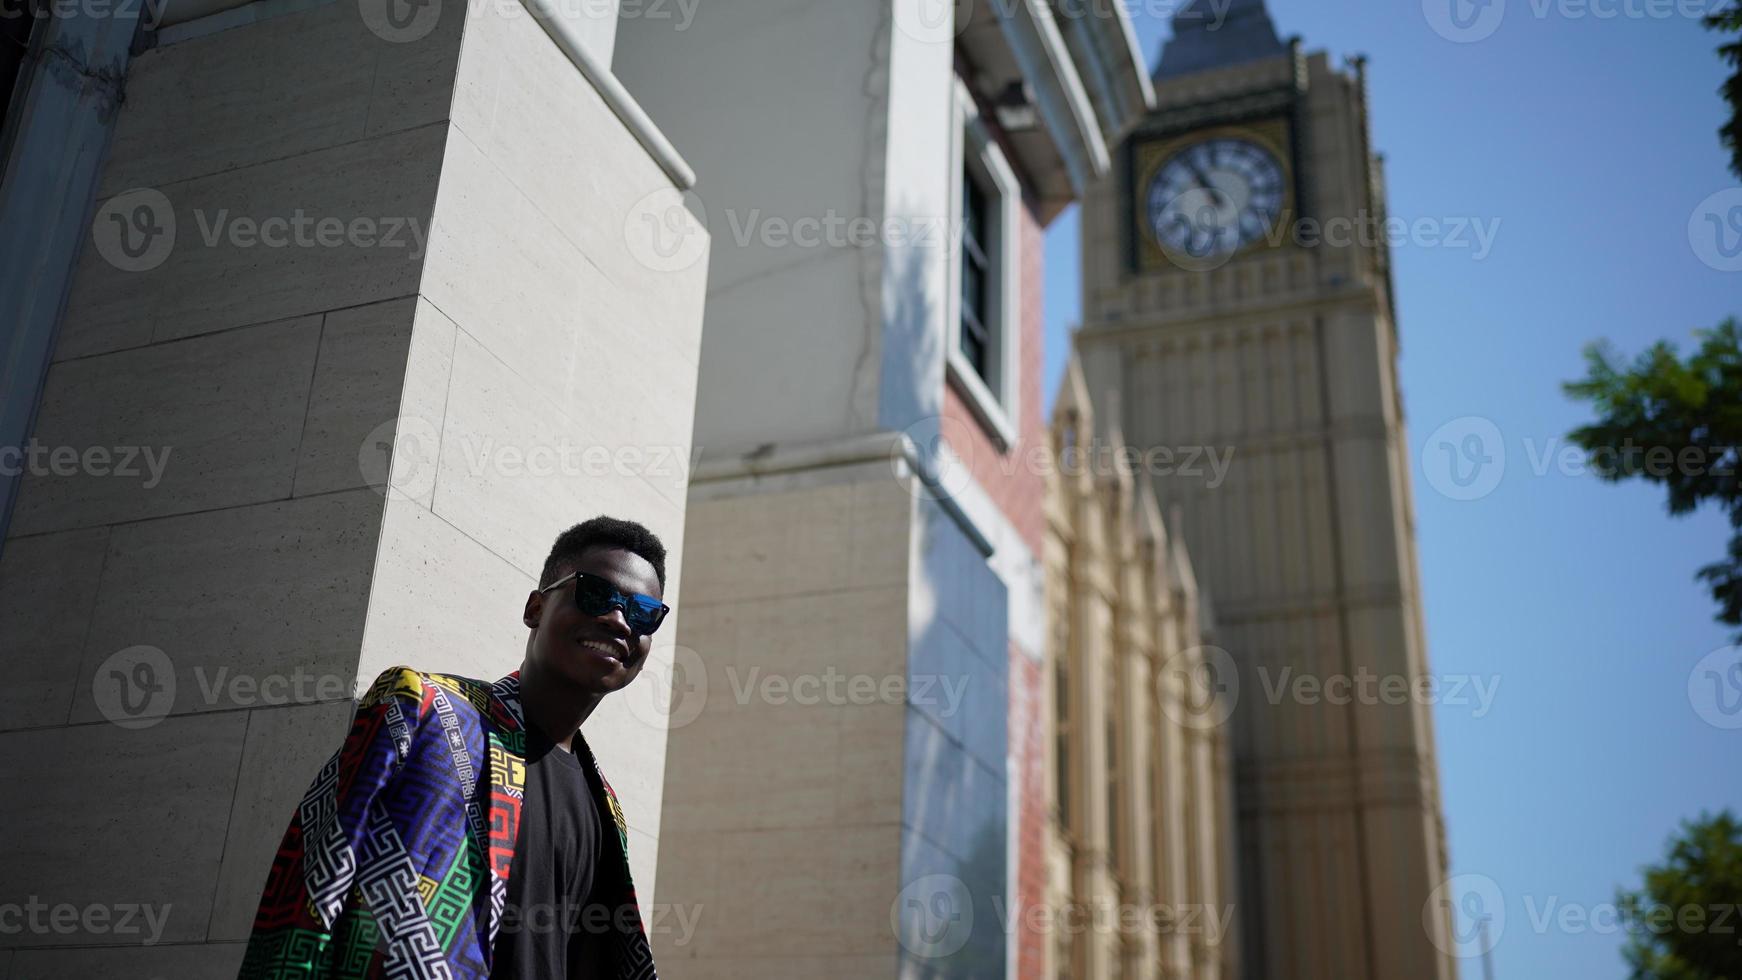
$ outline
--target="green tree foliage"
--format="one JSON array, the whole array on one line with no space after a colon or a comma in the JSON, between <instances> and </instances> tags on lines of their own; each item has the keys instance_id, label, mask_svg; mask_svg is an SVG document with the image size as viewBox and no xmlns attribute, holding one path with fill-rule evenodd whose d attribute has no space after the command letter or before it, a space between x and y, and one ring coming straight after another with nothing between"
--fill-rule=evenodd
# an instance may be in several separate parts
<instances>
[{"instance_id":1,"label":"green tree foliage","mask_svg":"<svg viewBox=\"0 0 1742 980\"><path fill-rule=\"evenodd\" d=\"M1720 89L1730 109L1730 116L1719 129L1720 141L1731 152L1731 170L1737 176L1742 179L1742 5L1734 5L1707 16L1703 21L1707 28L1731 37L1717 49L1721 57L1734 71Z\"/></svg>"},{"instance_id":2,"label":"green tree foliage","mask_svg":"<svg viewBox=\"0 0 1742 980\"><path fill-rule=\"evenodd\" d=\"M1714 330L1699 332L1700 346L1684 363L1672 345L1661 341L1624 366L1610 346L1600 341L1585 347L1588 377L1562 385L1569 396L1591 402L1599 419L1572 432L1570 439L1585 450L1601 478L1612 481L1640 478L1667 486L1670 514L1681 515L1710 500L1728 513L1732 529L1725 558L1699 569L1698 578L1707 584L1719 608L1716 618L1727 625L1742 627L1742 433L1742 328L1733 317Z\"/></svg>"},{"instance_id":3,"label":"green tree foliage","mask_svg":"<svg viewBox=\"0 0 1742 980\"><path fill-rule=\"evenodd\" d=\"M1623 953L1632 969L1631 980L1742 980L1742 909L1742 825L1727 811L1684 823L1680 835L1672 840L1665 863L1644 869L1644 887L1618 894L1618 905L1630 939Z\"/></svg>"}]
</instances>

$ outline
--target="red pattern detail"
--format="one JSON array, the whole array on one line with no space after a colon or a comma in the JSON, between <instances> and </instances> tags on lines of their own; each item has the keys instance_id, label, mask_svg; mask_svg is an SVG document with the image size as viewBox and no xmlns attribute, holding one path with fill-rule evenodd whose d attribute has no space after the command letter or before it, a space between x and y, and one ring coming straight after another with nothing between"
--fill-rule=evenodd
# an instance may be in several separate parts
<instances>
[{"instance_id":1,"label":"red pattern detail","mask_svg":"<svg viewBox=\"0 0 1742 980\"><path fill-rule=\"evenodd\" d=\"M498 785L492 785L490 796L489 827L489 855L492 871L506 883L508 879L520 821L522 798L506 792Z\"/></svg>"}]
</instances>

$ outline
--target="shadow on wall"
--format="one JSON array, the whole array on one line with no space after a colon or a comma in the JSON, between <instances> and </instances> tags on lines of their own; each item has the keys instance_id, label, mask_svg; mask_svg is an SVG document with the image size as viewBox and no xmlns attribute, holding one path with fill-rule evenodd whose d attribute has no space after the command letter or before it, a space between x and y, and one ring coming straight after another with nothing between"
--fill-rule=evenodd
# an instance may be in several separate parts
<instances>
[{"instance_id":1,"label":"shadow on wall","mask_svg":"<svg viewBox=\"0 0 1742 980\"><path fill-rule=\"evenodd\" d=\"M1008 596L1004 583L989 566L985 554L940 499L962 489L949 478L918 501L915 530L919 560L911 583L900 893L892 910L900 945L900 977L929 980L1004 976L1007 955L1003 916L1008 914ZM945 348L953 336L947 295L950 263L960 238L954 214L913 217L918 209L898 207L890 212L929 234L909 236L914 243L882 250L888 265L880 411L881 425L906 432L931 474L941 474Z\"/></svg>"}]
</instances>

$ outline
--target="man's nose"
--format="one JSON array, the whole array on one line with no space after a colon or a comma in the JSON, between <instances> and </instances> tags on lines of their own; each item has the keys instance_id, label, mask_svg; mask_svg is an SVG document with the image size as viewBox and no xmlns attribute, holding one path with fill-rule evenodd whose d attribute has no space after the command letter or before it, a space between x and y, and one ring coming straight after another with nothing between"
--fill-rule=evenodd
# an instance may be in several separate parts
<instances>
[{"instance_id":1,"label":"man's nose","mask_svg":"<svg viewBox=\"0 0 1742 980\"><path fill-rule=\"evenodd\" d=\"M627 638L633 633L627 623L625 612L620 607L612 606L604 613L594 618L610 625L620 635Z\"/></svg>"}]
</instances>

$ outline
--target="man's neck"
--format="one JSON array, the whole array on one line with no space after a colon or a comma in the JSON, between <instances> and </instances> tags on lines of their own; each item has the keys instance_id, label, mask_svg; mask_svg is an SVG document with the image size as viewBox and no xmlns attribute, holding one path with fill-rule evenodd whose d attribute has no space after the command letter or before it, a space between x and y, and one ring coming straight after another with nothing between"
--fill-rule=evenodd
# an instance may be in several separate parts
<instances>
[{"instance_id":1,"label":"man's neck","mask_svg":"<svg viewBox=\"0 0 1742 980\"><path fill-rule=\"evenodd\" d=\"M521 704L527 723L565 751L572 751L572 742L581 725L602 699L602 695L582 692L564 679L541 673L529 662L523 662L520 669Z\"/></svg>"}]
</instances>

